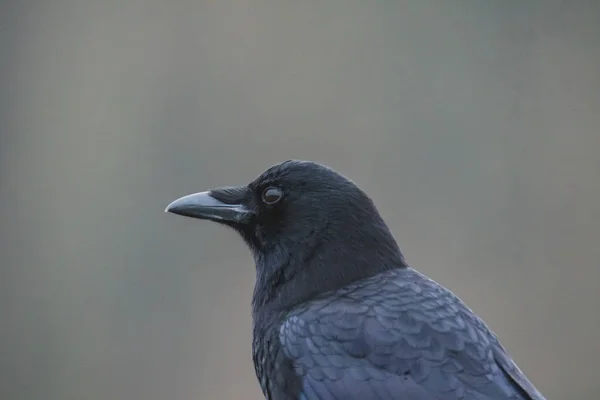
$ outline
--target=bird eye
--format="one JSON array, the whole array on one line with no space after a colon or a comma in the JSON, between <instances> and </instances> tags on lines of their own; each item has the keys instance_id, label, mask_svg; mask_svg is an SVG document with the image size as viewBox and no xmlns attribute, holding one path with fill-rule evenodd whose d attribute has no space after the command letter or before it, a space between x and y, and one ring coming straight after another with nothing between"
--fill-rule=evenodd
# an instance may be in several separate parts
<instances>
[{"instance_id":1,"label":"bird eye","mask_svg":"<svg viewBox=\"0 0 600 400\"><path fill-rule=\"evenodd\" d=\"M268 187L263 191L262 196L262 200L265 204L270 205L272 205L280 201L283 196L283 192L278 188L274 187Z\"/></svg>"}]
</instances>

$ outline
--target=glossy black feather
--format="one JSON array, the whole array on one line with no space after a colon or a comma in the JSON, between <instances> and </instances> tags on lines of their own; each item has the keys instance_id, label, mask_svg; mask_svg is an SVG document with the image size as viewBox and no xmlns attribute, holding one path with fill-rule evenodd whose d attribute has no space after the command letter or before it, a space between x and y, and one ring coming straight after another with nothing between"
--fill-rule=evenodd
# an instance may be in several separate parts
<instances>
[{"instance_id":1,"label":"glossy black feather","mask_svg":"<svg viewBox=\"0 0 600 400\"><path fill-rule=\"evenodd\" d=\"M280 360L286 360L288 367L276 366L271 373L283 375L276 381L286 381L285 375L299 377L301 384L300 394L278 392L275 398L328 399L446 399L451 400L500 399L513 400L543 399L540 393L535 390L502 349L496 337L477 316L449 291L410 268L404 268L387 272L327 294L294 308L283 319L279 329Z\"/></svg>"}]
</instances>

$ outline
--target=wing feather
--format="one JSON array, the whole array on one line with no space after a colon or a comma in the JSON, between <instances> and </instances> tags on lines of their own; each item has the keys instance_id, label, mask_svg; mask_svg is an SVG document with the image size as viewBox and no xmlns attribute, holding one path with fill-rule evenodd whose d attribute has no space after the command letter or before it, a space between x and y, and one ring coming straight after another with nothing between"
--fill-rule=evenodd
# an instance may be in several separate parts
<instances>
[{"instance_id":1,"label":"wing feather","mask_svg":"<svg viewBox=\"0 0 600 400\"><path fill-rule=\"evenodd\" d=\"M544 400L506 353L494 335L477 316L449 291L415 271L409 269L390 272L341 291L333 297L316 300L296 310L280 327L279 338L285 355L291 359L296 372L301 377L302 399L390 399L499 400Z\"/></svg>"}]
</instances>

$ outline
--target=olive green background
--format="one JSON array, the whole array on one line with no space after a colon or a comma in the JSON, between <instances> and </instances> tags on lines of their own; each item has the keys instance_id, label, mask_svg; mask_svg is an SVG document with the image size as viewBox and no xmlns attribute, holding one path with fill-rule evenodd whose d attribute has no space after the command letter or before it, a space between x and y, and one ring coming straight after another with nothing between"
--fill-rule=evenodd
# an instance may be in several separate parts
<instances>
[{"instance_id":1,"label":"olive green background","mask_svg":"<svg viewBox=\"0 0 600 400\"><path fill-rule=\"evenodd\" d=\"M177 399L261 399L251 362L250 300L255 272L251 256L232 230L162 212L167 203L182 195L220 185L247 183L271 164L293 157L323 162L349 176L372 196L398 240L410 264L455 291L495 330L525 373L549 399L600 399L600 293L600 5L597 1L274 1L47 0L3 2L0 11L0 183L1 253L0 398L36 400Z\"/></svg>"}]
</instances>

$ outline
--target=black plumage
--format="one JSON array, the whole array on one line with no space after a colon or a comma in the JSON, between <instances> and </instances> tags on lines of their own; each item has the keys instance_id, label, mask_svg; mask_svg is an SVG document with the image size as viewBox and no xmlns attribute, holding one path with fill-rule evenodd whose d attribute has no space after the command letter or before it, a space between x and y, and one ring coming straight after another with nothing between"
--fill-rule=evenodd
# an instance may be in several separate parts
<instances>
[{"instance_id":1,"label":"black plumage","mask_svg":"<svg viewBox=\"0 0 600 400\"><path fill-rule=\"evenodd\" d=\"M328 167L312 162L290 160L270 168L248 185L218 189L186 196L170 204L167 211L191 217L213 220L236 229L251 249L256 262L256 283L252 302L253 322L253 357L256 373L265 397L272 400L357 399L540 400L544 398L526 378L485 323L451 292L408 266L396 242L370 198L351 181Z\"/></svg>"}]
</instances>

